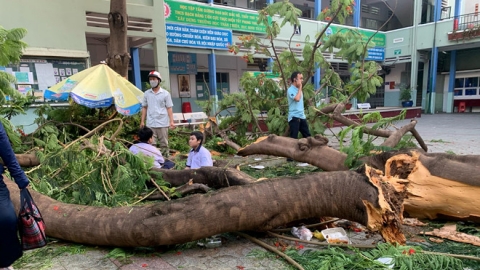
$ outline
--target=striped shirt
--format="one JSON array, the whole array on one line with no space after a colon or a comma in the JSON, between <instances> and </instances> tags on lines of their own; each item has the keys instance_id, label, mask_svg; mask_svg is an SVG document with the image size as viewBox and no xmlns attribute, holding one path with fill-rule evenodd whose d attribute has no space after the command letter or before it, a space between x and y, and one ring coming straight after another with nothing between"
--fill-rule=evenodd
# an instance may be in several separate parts
<instances>
[{"instance_id":1,"label":"striped shirt","mask_svg":"<svg viewBox=\"0 0 480 270\"><path fill-rule=\"evenodd\" d=\"M144 92L144 97L142 103L142 107L147 107L146 118L146 126L152 128L169 127L170 121L168 114L167 109L173 107L173 104L170 93L164 89L160 88L156 94L151 88Z\"/></svg>"}]
</instances>

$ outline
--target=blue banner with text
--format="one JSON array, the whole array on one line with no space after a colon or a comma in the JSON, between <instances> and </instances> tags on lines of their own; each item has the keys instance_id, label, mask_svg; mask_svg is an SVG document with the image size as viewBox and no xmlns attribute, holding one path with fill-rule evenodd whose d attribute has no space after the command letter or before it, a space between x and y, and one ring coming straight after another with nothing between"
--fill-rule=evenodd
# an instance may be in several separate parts
<instances>
[{"instance_id":1,"label":"blue banner with text","mask_svg":"<svg viewBox=\"0 0 480 270\"><path fill-rule=\"evenodd\" d=\"M375 48L371 48L367 49L368 55L365 59L365 60L370 61L384 61L385 59L385 48L383 47L373 47Z\"/></svg>"},{"instance_id":2,"label":"blue banner with text","mask_svg":"<svg viewBox=\"0 0 480 270\"><path fill-rule=\"evenodd\" d=\"M179 24L166 23L166 31L167 45L176 46L200 48L214 49L218 49L227 50L227 46L232 45L232 31L228 30L212 28L199 27Z\"/></svg>"}]
</instances>

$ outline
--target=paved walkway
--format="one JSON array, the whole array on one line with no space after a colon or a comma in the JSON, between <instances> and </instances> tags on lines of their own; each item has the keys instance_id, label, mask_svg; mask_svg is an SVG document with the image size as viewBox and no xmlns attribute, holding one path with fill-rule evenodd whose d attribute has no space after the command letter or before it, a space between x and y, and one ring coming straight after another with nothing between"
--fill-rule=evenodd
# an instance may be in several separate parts
<instances>
[{"instance_id":1,"label":"paved walkway","mask_svg":"<svg viewBox=\"0 0 480 270\"><path fill-rule=\"evenodd\" d=\"M428 147L428 152L452 152L458 155L480 155L480 113L456 113L454 114L446 114L424 115L417 119L416 129ZM412 120L408 119L397 122L395 126L399 128L409 123ZM335 132L338 132L341 127L331 129ZM326 132L327 136L331 133Z\"/></svg>"},{"instance_id":2,"label":"paved walkway","mask_svg":"<svg viewBox=\"0 0 480 270\"><path fill-rule=\"evenodd\" d=\"M130 257L131 264L123 265L118 261L105 257L113 248L90 248L85 253L73 254L66 252L52 260L32 262L31 266L21 269L41 269L66 270L76 269L80 270L93 269L172 269L185 269L189 270L206 269L287 269L286 264L275 258L265 258L247 257L248 253L255 249L263 250L260 247L242 238L231 236L224 238L224 243L220 248L210 249L199 247L183 250L174 250L154 256L147 257L143 256ZM451 151L458 155L473 154L480 155L480 114L448 114L422 115L418 120L417 129L429 148L429 152L444 152ZM399 128L411 120L404 120L397 124Z\"/></svg>"}]
</instances>

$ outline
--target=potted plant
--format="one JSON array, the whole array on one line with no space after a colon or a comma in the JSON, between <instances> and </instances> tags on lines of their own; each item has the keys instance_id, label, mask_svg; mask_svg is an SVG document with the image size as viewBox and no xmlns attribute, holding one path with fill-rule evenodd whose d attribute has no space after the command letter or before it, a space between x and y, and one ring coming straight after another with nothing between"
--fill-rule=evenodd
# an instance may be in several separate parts
<instances>
[{"instance_id":1,"label":"potted plant","mask_svg":"<svg viewBox=\"0 0 480 270\"><path fill-rule=\"evenodd\" d=\"M402 107L411 107L413 106L413 102L411 99L411 91L410 87L401 87L400 90L400 98L402 105Z\"/></svg>"}]
</instances>

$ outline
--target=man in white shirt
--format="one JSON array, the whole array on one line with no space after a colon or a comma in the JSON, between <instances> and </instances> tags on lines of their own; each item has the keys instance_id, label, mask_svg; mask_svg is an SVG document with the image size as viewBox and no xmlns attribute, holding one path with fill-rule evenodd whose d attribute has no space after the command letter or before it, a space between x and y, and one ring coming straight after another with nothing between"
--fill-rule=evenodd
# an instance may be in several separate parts
<instances>
[{"instance_id":1,"label":"man in white shirt","mask_svg":"<svg viewBox=\"0 0 480 270\"><path fill-rule=\"evenodd\" d=\"M213 161L210 153L206 148L202 146L203 139L203 135L200 131L195 131L190 134L189 142L189 146L192 148L188 156L185 169L195 169L206 166L213 166Z\"/></svg>"},{"instance_id":2,"label":"man in white shirt","mask_svg":"<svg viewBox=\"0 0 480 270\"><path fill-rule=\"evenodd\" d=\"M173 105L170 93L160 87L161 78L160 73L156 71L153 71L148 74L150 84L152 88L145 91L142 103L142 108L140 128L145 127L145 118L146 120L146 126L152 129L154 134L155 139L154 144L158 144L165 157L168 157L169 152L168 143L168 129L171 128L171 129L175 128L172 109Z\"/></svg>"}]
</instances>

